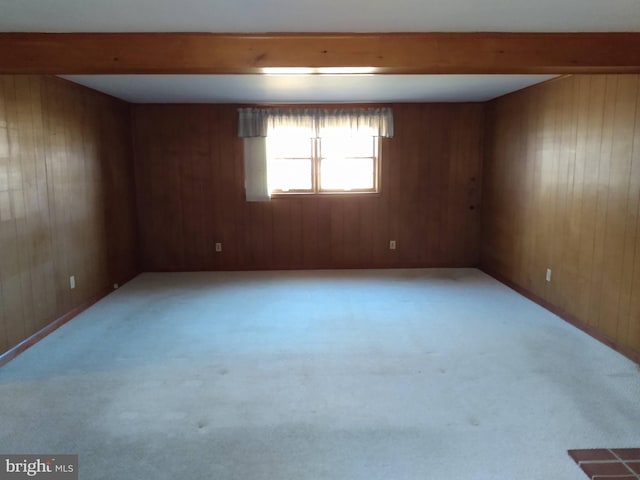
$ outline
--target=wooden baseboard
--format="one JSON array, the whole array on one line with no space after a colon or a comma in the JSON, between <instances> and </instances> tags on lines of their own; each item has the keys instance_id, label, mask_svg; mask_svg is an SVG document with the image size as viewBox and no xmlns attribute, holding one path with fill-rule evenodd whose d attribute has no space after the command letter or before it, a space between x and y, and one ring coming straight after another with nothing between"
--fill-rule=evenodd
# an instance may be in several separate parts
<instances>
[{"instance_id":1,"label":"wooden baseboard","mask_svg":"<svg viewBox=\"0 0 640 480\"><path fill-rule=\"evenodd\" d=\"M468 262L450 263L443 262L423 263L412 262L400 264L391 264L387 263L381 264L311 264L307 265L285 264L261 265L219 265L200 268L180 267L164 267L148 266L143 271L149 273L174 273L197 272L240 272L263 271L294 271L325 270L382 270L405 269L448 268L476 268L476 262Z\"/></svg>"},{"instance_id":2,"label":"wooden baseboard","mask_svg":"<svg viewBox=\"0 0 640 480\"><path fill-rule=\"evenodd\" d=\"M485 266L481 265L479 269L532 301L553 313L572 325L598 340L634 362L640 365L640 352L629 347L610 337L602 332L571 314L556 306L508 279L500 274Z\"/></svg>"},{"instance_id":3,"label":"wooden baseboard","mask_svg":"<svg viewBox=\"0 0 640 480\"><path fill-rule=\"evenodd\" d=\"M0 367L12 360L27 349L69 321L112 292L112 288L106 288L86 301L66 313L11 348L0 355ZM121 284L126 283L137 275L136 274Z\"/></svg>"}]
</instances>

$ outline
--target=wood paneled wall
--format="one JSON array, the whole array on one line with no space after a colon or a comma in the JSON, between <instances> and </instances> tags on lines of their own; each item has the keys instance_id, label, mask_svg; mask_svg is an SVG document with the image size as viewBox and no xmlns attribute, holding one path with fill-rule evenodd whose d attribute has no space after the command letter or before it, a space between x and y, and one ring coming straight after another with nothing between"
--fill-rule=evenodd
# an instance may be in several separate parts
<instances>
[{"instance_id":1,"label":"wood paneled wall","mask_svg":"<svg viewBox=\"0 0 640 480\"><path fill-rule=\"evenodd\" d=\"M0 79L0 354L55 320L106 291L116 282L122 283L136 273L136 232L128 104L54 77L6 75ZM75 275L77 288L70 290L69 275Z\"/></svg>"},{"instance_id":2,"label":"wood paneled wall","mask_svg":"<svg viewBox=\"0 0 640 480\"><path fill-rule=\"evenodd\" d=\"M307 198L274 199L269 202L247 203L244 197L242 142L237 136L237 105L137 105L133 107L133 122L141 262L143 270L162 271L191 270L441 266L473 266L477 264L479 220L477 207L479 200L483 106L479 104L394 104L395 138L382 140L382 193L375 196L330 196ZM223 252L215 253L215 242L223 242ZM389 242L397 240L397 250L389 251Z\"/></svg>"},{"instance_id":3,"label":"wood paneled wall","mask_svg":"<svg viewBox=\"0 0 640 480\"><path fill-rule=\"evenodd\" d=\"M490 103L488 107L484 169L481 262L483 267L548 303L555 309L574 319L589 331L640 357L640 75L586 76L564 78L503 97ZM551 283L544 280L547 267L552 269Z\"/></svg>"}]
</instances>

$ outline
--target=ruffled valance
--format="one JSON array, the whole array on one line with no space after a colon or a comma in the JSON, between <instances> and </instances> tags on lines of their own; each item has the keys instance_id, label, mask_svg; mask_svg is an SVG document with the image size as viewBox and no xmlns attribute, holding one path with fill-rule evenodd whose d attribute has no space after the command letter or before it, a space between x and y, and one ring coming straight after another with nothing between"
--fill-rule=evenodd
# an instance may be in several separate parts
<instances>
[{"instance_id":1,"label":"ruffled valance","mask_svg":"<svg viewBox=\"0 0 640 480\"><path fill-rule=\"evenodd\" d=\"M243 138L258 137L267 137L270 129L283 126L307 128L316 134L323 128L339 127L343 128L347 127L355 132L366 129L368 132L373 131L374 136L385 137L389 138L393 136L393 113L391 108L386 107L382 108L348 108L343 109L309 108L239 108L239 123L238 136Z\"/></svg>"}]
</instances>

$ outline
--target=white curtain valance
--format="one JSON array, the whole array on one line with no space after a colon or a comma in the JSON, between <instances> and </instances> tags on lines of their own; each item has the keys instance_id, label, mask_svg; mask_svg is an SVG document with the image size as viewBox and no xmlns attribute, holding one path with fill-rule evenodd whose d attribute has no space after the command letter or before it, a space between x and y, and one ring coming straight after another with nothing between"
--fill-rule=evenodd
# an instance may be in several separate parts
<instances>
[{"instance_id":1,"label":"white curtain valance","mask_svg":"<svg viewBox=\"0 0 640 480\"><path fill-rule=\"evenodd\" d=\"M239 123L238 136L243 138L254 137L266 137L270 129L282 126L293 126L307 128L317 133L321 128L340 127L347 126L353 130L366 129L375 131L374 135L389 138L393 136L393 113L391 108L360 108L338 109L312 108L239 108Z\"/></svg>"}]
</instances>

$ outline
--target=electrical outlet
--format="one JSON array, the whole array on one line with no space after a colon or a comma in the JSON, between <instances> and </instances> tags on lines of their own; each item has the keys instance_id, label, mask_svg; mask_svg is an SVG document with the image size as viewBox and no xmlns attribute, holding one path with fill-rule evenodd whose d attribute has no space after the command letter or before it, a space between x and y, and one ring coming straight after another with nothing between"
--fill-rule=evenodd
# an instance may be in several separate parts
<instances>
[{"instance_id":1,"label":"electrical outlet","mask_svg":"<svg viewBox=\"0 0 640 480\"><path fill-rule=\"evenodd\" d=\"M549 268L547 268L546 273L546 280L547 282L551 282L551 280L552 270Z\"/></svg>"},{"instance_id":2,"label":"electrical outlet","mask_svg":"<svg viewBox=\"0 0 640 480\"><path fill-rule=\"evenodd\" d=\"M75 276L73 275L69 277L69 281L70 289L75 289L76 285Z\"/></svg>"},{"instance_id":3,"label":"electrical outlet","mask_svg":"<svg viewBox=\"0 0 640 480\"><path fill-rule=\"evenodd\" d=\"M222 243L219 243L219 242L215 244L215 251L218 252L222 252Z\"/></svg>"},{"instance_id":4,"label":"electrical outlet","mask_svg":"<svg viewBox=\"0 0 640 480\"><path fill-rule=\"evenodd\" d=\"M391 250L395 250L396 248L396 241L394 240L390 240L389 245L389 249Z\"/></svg>"}]
</instances>

